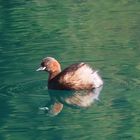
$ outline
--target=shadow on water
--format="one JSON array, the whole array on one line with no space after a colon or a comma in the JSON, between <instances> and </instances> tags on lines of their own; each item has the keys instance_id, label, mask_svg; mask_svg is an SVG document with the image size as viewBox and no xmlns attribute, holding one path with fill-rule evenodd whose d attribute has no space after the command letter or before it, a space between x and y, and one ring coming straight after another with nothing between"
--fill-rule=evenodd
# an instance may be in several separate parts
<instances>
[{"instance_id":1,"label":"shadow on water","mask_svg":"<svg viewBox=\"0 0 140 140\"><path fill-rule=\"evenodd\" d=\"M63 105L66 105L73 108L85 108L91 106L92 102L93 104L95 100L99 100L99 95L101 91L103 86L100 86L100 87L90 90L73 91L53 90L49 90L49 94L51 99L49 103L47 103L46 107L40 108L40 110L46 110L44 111L50 114L50 115L54 116L59 114L63 108Z\"/></svg>"}]
</instances>

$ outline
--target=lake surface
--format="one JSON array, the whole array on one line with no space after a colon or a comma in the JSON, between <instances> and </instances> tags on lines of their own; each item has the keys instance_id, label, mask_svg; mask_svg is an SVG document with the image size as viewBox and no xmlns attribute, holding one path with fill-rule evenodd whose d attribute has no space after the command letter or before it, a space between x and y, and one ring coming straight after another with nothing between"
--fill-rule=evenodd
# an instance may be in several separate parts
<instances>
[{"instance_id":1,"label":"lake surface","mask_svg":"<svg viewBox=\"0 0 140 140\"><path fill-rule=\"evenodd\" d=\"M112 0L107 1L103 0L54 0L32 0L28 1L24 0L0 0L0 79L0 140L94 140L139 140L140 138L140 51L140 0L120 0L116 1ZM64 68L73 63L83 61L89 63L93 68L97 69L103 78L104 82L104 87L100 94L99 101L95 101L92 106L86 109L75 109L65 105L61 113L53 117L46 114L38 109L44 106L50 99L48 94L47 83L48 74L44 72L38 72L34 71L38 68L42 59L47 56L51 56L56 58Z\"/></svg>"}]
</instances>

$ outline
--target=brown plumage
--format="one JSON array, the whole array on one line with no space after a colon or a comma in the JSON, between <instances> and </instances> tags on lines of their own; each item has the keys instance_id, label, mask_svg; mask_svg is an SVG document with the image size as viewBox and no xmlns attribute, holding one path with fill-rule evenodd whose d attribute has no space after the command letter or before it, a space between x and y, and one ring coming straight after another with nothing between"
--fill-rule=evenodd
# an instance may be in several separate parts
<instances>
[{"instance_id":1,"label":"brown plumage","mask_svg":"<svg viewBox=\"0 0 140 140\"><path fill-rule=\"evenodd\" d=\"M48 86L49 89L64 90L86 90L93 89L102 85L103 85L103 82L101 78L98 74L97 71L93 70L88 64L84 63L83 62L71 65L63 70L64 71L61 71L61 67L57 60L51 57L47 57L46 59L45 57L41 63L41 67L36 71L44 70L42 71L46 71L49 73Z\"/></svg>"}]
</instances>

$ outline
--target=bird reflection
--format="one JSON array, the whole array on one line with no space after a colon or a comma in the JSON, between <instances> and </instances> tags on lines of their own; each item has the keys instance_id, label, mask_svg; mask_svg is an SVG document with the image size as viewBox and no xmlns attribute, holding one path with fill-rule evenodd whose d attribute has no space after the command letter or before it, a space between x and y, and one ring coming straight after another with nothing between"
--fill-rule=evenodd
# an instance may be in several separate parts
<instances>
[{"instance_id":1,"label":"bird reflection","mask_svg":"<svg viewBox=\"0 0 140 140\"><path fill-rule=\"evenodd\" d=\"M65 105L75 108L85 108L91 106L91 104L95 102L95 100L99 100L99 95L101 91L103 86L100 86L100 87L92 89L93 90L87 90L75 91L71 91L55 90L49 90L50 99L51 99L49 103L44 107L40 108L40 109L45 111L46 112L50 115L54 116L59 114L62 110L64 105Z\"/></svg>"}]
</instances>

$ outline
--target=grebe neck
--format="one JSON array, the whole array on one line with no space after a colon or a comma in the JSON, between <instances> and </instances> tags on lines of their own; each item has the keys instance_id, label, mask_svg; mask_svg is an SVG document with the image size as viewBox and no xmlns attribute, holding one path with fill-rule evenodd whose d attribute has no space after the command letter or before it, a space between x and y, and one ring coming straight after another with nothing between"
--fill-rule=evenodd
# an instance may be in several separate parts
<instances>
[{"instance_id":1,"label":"grebe neck","mask_svg":"<svg viewBox=\"0 0 140 140\"><path fill-rule=\"evenodd\" d=\"M49 76L48 81L49 81L59 74L61 72L61 68L60 70L53 72L49 72Z\"/></svg>"}]
</instances>

